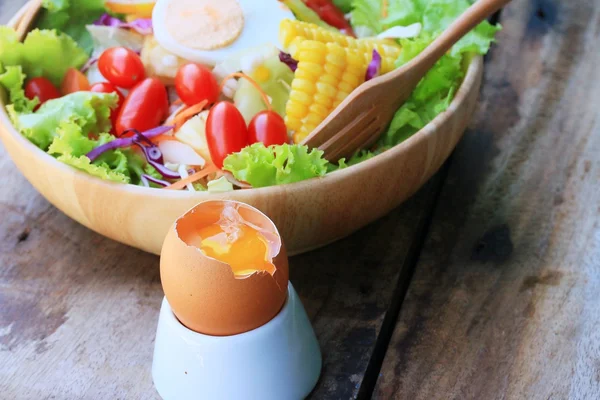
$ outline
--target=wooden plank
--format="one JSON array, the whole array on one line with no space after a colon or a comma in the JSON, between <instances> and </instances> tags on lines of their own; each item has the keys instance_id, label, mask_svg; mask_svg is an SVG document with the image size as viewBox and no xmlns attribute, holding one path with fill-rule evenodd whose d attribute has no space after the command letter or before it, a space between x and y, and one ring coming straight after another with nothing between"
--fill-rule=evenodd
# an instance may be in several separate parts
<instances>
[{"instance_id":1,"label":"wooden plank","mask_svg":"<svg viewBox=\"0 0 600 400\"><path fill-rule=\"evenodd\" d=\"M154 335L162 293L158 271L158 258L105 239L72 221L48 204L23 179L0 150L0 166L8 178L0 183L0 235L0 311L0 387L7 398L44 398L51 395L61 398L156 398L150 375ZM324 356L324 373L315 392L314 398L350 398L357 392L370 359L383 319L388 308L414 232L428 213L423 206L436 186L432 184L394 213L347 239L321 250L291 259L291 279L302 298L316 330Z\"/></svg>"},{"instance_id":2,"label":"wooden plank","mask_svg":"<svg viewBox=\"0 0 600 400\"><path fill-rule=\"evenodd\" d=\"M600 211L600 68L600 2L593 0L515 0L500 16L504 28L488 60L480 111L474 124L455 153L430 232L395 329L374 396L378 399L600 399L600 231L598 215Z\"/></svg>"},{"instance_id":3,"label":"wooden plank","mask_svg":"<svg viewBox=\"0 0 600 400\"><path fill-rule=\"evenodd\" d=\"M97 235L67 218L39 196L18 172L0 145L0 168L3 172L0 189L0 371L1 398L118 399L157 399L150 375L155 330L162 293L158 270L158 258L116 243ZM397 211L349 238L323 249L291 259L291 279L302 298L316 330L324 355L323 375L314 393L313 398L349 398L355 396L366 371L399 277L407 275L405 260L414 240L414 232L419 230L433 205L431 199L440 186L439 177ZM6 21L9 14L21 5L21 1L0 4L1 20Z\"/></svg>"}]
</instances>

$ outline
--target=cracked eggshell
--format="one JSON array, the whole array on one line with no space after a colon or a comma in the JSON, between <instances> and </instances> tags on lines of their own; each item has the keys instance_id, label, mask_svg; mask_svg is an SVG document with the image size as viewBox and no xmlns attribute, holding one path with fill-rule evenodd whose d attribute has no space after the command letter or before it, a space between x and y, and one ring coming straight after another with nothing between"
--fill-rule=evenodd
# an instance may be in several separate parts
<instances>
[{"instance_id":1,"label":"cracked eggshell","mask_svg":"<svg viewBox=\"0 0 600 400\"><path fill-rule=\"evenodd\" d=\"M177 318L188 328L207 335L224 336L242 333L260 327L272 319L279 312L286 300L289 276L288 259L278 231L273 222L265 215L253 207L243 203L223 200L217 200L200 203L178 219L170 229L163 244L160 262L160 274L165 295ZM229 265L207 256L199 249L200 237L197 232L200 228L217 222L226 203L236 204L239 213L247 222L261 228L266 239L271 243L270 252L275 269L273 273L262 271L243 277L235 277Z\"/></svg>"}]
</instances>

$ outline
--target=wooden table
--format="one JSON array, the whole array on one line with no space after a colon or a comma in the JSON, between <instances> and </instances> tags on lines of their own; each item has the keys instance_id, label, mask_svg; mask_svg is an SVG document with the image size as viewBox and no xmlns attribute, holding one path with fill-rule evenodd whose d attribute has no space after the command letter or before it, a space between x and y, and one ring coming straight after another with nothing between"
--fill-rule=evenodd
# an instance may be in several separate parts
<instances>
[{"instance_id":1,"label":"wooden table","mask_svg":"<svg viewBox=\"0 0 600 400\"><path fill-rule=\"evenodd\" d=\"M383 219L335 245L291 259L291 277L310 315L324 354L324 370L312 399L376 398L381 399L600 399L600 17L600 3L596 0L516 0L496 17L504 28L486 61L486 70L478 111L466 135L449 162L415 197ZM68 219L33 190L0 148L0 387L1 399L157 399L150 375L154 336L162 293L158 270L158 258L105 239ZM5 22L25 0L0 2L0 19Z\"/></svg>"}]
</instances>

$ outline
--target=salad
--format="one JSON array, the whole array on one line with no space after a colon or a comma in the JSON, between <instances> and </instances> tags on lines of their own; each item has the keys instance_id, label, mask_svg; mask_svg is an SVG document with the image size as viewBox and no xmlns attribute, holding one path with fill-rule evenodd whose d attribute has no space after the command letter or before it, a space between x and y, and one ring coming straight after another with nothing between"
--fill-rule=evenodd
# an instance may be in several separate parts
<instances>
[{"instance_id":1,"label":"salad","mask_svg":"<svg viewBox=\"0 0 600 400\"><path fill-rule=\"evenodd\" d=\"M471 4L468 0L162 0L45 0L33 30L20 42L14 29L0 26L0 84L5 90L6 111L15 127L32 143L61 162L99 178L120 183L178 190L218 192L290 183L321 176L366 160L406 140L448 107L462 81L466 64L474 54L486 54L499 27L483 22L454 46L421 81L409 99L396 113L387 130L373 147L359 151L353 157L332 163L323 158L323 152L300 144L355 88L410 61Z\"/></svg>"}]
</instances>

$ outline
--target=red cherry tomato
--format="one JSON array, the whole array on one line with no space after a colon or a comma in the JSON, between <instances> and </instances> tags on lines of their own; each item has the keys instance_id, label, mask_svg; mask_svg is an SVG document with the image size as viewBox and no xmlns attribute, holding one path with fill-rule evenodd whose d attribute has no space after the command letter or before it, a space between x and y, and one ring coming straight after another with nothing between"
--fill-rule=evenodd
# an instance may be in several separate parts
<instances>
[{"instance_id":1,"label":"red cherry tomato","mask_svg":"<svg viewBox=\"0 0 600 400\"><path fill-rule=\"evenodd\" d=\"M99 58L98 63L99 72L110 82L119 87L126 88L131 88L141 81L145 78L145 71L140 56L130 49L123 47L114 47L104 51Z\"/></svg>"},{"instance_id":2,"label":"red cherry tomato","mask_svg":"<svg viewBox=\"0 0 600 400\"><path fill-rule=\"evenodd\" d=\"M82 72L77 69L73 68L69 68L63 79L61 87L61 91L63 95L74 93L80 91L87 91L90 89L90 85L88 79Z\"/></svg>"},{"instance_id":3,"label":"red cherry tomato","mask_svg":"<svg viewBox=\"0 0 600 400\"><path fill-rule=\"evenodd\" d=\"M119 114L120 109L125 99L122 93L118 90L116 86L108 82L102 82L100 83L95 83L90 87L90 91L100 93L116 93L118 97L118 102L116 107L111 110L110 121L111 119L112 128L111 133L116 133L116 121Z\"/></svg>"},{"instance_id":4,"label":"red cherry tomato","mask_svg":"<svg viewBox=\"0 0 600 400\"><path fill-rule=\"evenodd\" d=\"M36 77L38 78L33 78L27 82L24 89L26 98L33 100L36 96L40 102L36 108L37 109L40 105L44 103L48 100L57 98L61 97L61 96L58 90L48 79L41 77Z\"/></svg>"},{"instance_id":5,"label":"red cherry tomato","mask_svg":"<svg viewBox=\"0 0 600 400\"><path fill-rule=\"evenodd\" d=\"M250 144L261 142L266 146L283 144L288 141L287 128L283 119L276 111L262 111L255 115L248 127L248 135Z\"/></svg>"},{"instance_id":6,"label":"red cherry tomato","mask_svg":"<svg viewBox=\"0 0 600 400\"><path fill-rule=\"evenodd\" d=\"M355 35L349 22L347 21L343 12L333 4L331 0L303 0L306 5L318 14L320 18L328 24L341 30L346 34L354 37Z\"/></svg>"},{"instance_id":7,"label":"red cherry tomato","mask_svg":"<svg viewBox=\"0 0 600 400\"><path fill-rule=\"evenodd\" d=\"M189 106L199 103L206 100L210 103L216 102L219 95L219 86L210 69L198 64L191 63L182 66L178 71L175 80L175 85L177 93L183 102Z\"/></svg>"},{"instance_id":8,"label":"red cherry tomato","mask_svg":"<svg viewBox=\"0 0 600 400\"><path fill-rule=\"evenodd\" d=\"M211 158L214 163L218 168L222 168L224 159L230 154L239 151L248 145L248 134L246 125L242 115L233 103L223 101L214 105L209 113L206 124L206 139Z\"/></svg>"},{"instance_id":9,"label":"red cherry tomato","mask_svg":"<svg viewBox=\"0 0 600 400\"><path fill-rule=\"evenodd\" d=\"M165 86L156 78L146 78L134 87L131 90L123 103L116 121L116 131L119 136L127 129L136 129L141 132L158 126L168 115L168 96Z\"/></svg>"}]
</instances>

